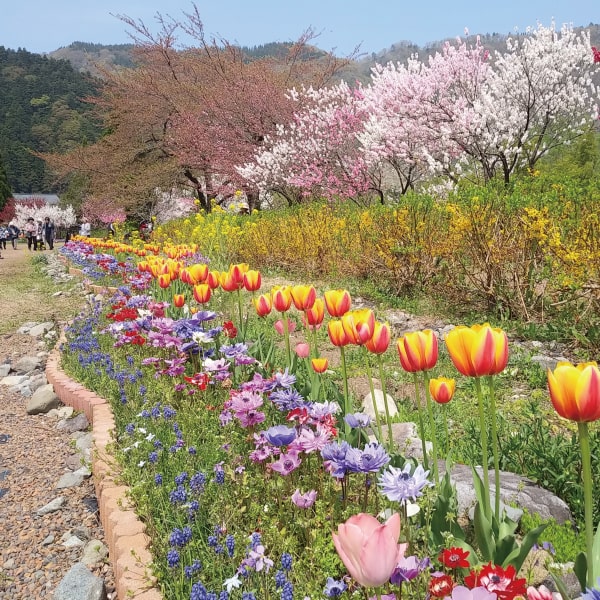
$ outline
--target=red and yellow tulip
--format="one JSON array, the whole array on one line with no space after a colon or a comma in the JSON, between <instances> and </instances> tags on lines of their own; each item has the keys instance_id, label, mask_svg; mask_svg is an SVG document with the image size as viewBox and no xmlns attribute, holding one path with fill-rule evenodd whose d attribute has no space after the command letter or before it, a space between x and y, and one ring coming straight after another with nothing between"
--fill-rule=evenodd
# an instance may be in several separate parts
<instances>
[{"instance_id":1,"label":"red and yellow tulip","mask_svg":"<svg viewBox=\"0 0 600 600\"><path fill-rule=\"evenodd\" d=\"M254 292L259 290L262 284L261 273L256 270L249 270L243 274L243 285L246 290L250 292Z\"/></svg>"},{"instance_id":2,"label":"red and yellow tulip","mask_svg":"<svg viewBox=\"0 0 600 600\"><path fill-rule=\"evenodd\" d=\"M443 377L434 378L429 381L429 390L432 398L439 404L447 404L452 398L456 388L456 380Z\"/></svg>"},{"instance_id":3,"label":"red and yellow tulip","mask_svg":"<svg viewBox=\"0 0 600 600\"><path fill-rule=\"evenodd\" d=\"M272 302L270 294L263 294L254 299L254 304L258 317L264 317L271 313L272 307Z\"/></svg>"},{"instance_id":4,"label":"red and yellow tulip","mask_svg":"<svg viewBox=\"0 0 600 600\"><path fill-rule=\"evenodd\" d=\"M275 286L272 291L272 300L273 308L279 312L284 312L288 311L291 306L292 302L291 288L288 286Z\"/></svg>"},{"instance_id":5,"label":"red and yellow tulip","mask_svg":"<svg viewBox=\"0 0 600 600\"><path fill-rule=\"evenodd\" d=\"M294 305L299 311L305 311L312 308L316 299L316 291L313 285L297 285L292 287L290 291Z\"/></svg>"},{"instance_id":6,"label":"red and yellow tulip","mask_svg":"<svg viewBox=\"0 0 600 600\"><path fill-rule=\"evenodd\" d=\"M346 333L340 320L334 320L329 322L327 327L330 340L333 345L337 347L343 347L351 343L351 340Z\"/></svg>"},{"instance_id":7,"label":"red and yellow tulip","mask_svg":"<svg viewBox=\"0 0 600 600\"><path fill-rule=\"evenodd\" d=\"M357 309L347 312L341 319L343 328L351 342L358 345L363 345L371 339L373 335L375 327L375 316L371 309L365 308L363 309Z\"/></svg>"},{"instance_id":8,"label":"red and yellow tulip","mask_svg":"<svg viewBox=\"0 0 600 600\"><path fill-rule=\"evenodd\" d=\"M341 317L351 309L351 296L347 290L338 289L336 290L327 290L324 294L325 305L330 316L335 317Z\"/></svg>"},{"instance_id":9,"label":"red and yellow tulip","mask_svg":"<svg viewBox=\"0 0 600 600\"><path fill-rule=\"evenodd\" d=\"M185 302L185 295L183 294L174 294L173 297L173 305L178 308L182 308L184 306Z\"/></svg>"},{"instance_id":10,"label":"red and yellow tulip","mask_svg":"<svg viewBox=\"0 0 600 600\"><path fill-rule=\"evenodd\" d=\"M316 329L320 327L323 321L324 317L324 313L325 307L323 299L319 298L316 298L313 306L305 311L304 324L311 329Z\"/></svg>"},{"instance_id":11,"label":"red and yellow tulip","mask_svg":"<svg viewBox=\"0 0 600 600\"><path fill-rule=\"evenodd\" d=\"M376 321L375 324L373 335L370 340L366 342L365 347L371 352L375 354L381 354L385 353L389 346L391 338L391 333L389 325L386 323L381 323Z\"/></svg>"},{"instance_id":12,"label":"red and yellow tulip","mask_svg":"<svg viewBox=\"0 0 600 600\"><path fill-rule=\"evenodd\" d=\"M328 366L328 359L323 357L319 358L313 358L311 361L311 365L313 369L316 373L323 373L327 370Z\"/></svg>"},{"instance_id":13,"label":"red and yellow tulip","mask_svg":"<svg viewBox=\"0 0 600 600\"><path fill-rule=\"evenodd\" d=\"M402 368L408 372L414 373L424 371L431 369L436 365L438 357L438 343L437 338L432 330L427 329L420 331L408 333L396 341L397 349Z\"/></svg>"},{"instance_id":14,"label":"red and yellow tulip","mask_svg":"<svg viewBox=\"0 0 600 600\"><path fill-rule=\"evenodd\" d=\"M548 370L548 385L551 401L558 414L564 418L577 422L592 422L600 419L600 372L595 362L582 363L575 366L568 362L559 362L554 371Z\"/></svg>"},{"instance_id":15,"label":"red and yellow tulip","mask_svg":"<svg viewBox=\"0 0 600 600\"><path fill-rule=\"evenodd\" d=\"M193 294L194 298L198 303L203 304L209 302L211 295L211 287L205 283L201 283L203 284L198 284L193 287Z\"/></svg>"}]
</instances>

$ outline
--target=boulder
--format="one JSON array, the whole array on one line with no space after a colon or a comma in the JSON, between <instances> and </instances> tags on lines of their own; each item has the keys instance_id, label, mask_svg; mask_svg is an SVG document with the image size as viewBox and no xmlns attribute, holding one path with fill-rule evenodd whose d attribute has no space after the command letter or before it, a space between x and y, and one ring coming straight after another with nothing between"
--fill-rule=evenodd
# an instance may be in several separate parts
<instances>
[{"instance_id":1,"label":"boulder","mask_svg":"<svg viewBox=\"0 0 600 600\"><path fill-rule=\"evenodd\" d=\"M47 384L38 388L27 401L26 412L31 415L44 414L55 408L59 407L61 403L51 384Z\"/></svg>"},{"instance_id":2,"label":"boulder","mask_svg":"<svg viewBox=\"0 0 600 600\"><path fill-rule=\"evenodd\" d=\"M85 414L84 413L80 413L72 418L64 420L58 423L56 427L58 430L65 431L69 433L73 433L76 431L84 431L88 428L90 424Z\"/></svg>"},{"instance_id":3,"label":"boulder","mask_svg":"<svg viewBox=\"0 0 600 600\"><path fill-rule=\"evenodd\" d=\"M375 413L371 393L369 393L364 398L362 404L362 410L373 419L375 419ZM374 390L375 398L375 403L379 414L385 416L386 414L384 400L384 395L382 390L376 389ZM387 393L387 401L389 414L392 418L398 414L394 399Z\"/></svg>"},{"instance_id":4,"label":"boulder","mask_svg":"<svg viewBox=\"0 0 600 600\"><path fill-rule=\"evenodd\" d=\"M51 322L46 322L38 324L30 328L27 332L30 336L35 337L39 337L43 335L49 331L54 328L54 323L50 321Z\"/></svg>"},{"instance_id":5,"label":"boulder","mask_svg":"<svg viewBox=\"0 0 600 600\"><path fill-rule=\"evenodd\" d=\"M34 356L22 356L13 366L13 371L17 374L28 374L38 368L42 367L42 361L40 357Z\"/></svg>"}]
</instances>

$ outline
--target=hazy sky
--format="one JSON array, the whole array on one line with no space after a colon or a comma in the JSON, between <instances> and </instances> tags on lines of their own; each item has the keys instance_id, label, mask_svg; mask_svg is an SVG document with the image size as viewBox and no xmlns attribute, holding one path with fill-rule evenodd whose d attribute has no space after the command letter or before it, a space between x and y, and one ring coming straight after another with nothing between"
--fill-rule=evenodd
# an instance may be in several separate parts
<instances>
[{"instance_id":1,"label":"hazy sky","mask_svg":"<svg viewBox=\"0 0 600 600\"><path fill-rule=\"evenodd\" d=\"M489 1L441 0L211 0L197 0L197 4L207 34L251 46L273 41L294 41L310 26L320 34L314 44L325 50L336 49L338 54L348 54L360 43L362 52L376 52L405 39L421 45L445 38L463 35L465 27L472 33L509 33L521 31L540 22L547 26L554 17L557 27L566 22L577 26L600 22L600 0L495 0ZM159 13L185 21L184 13L192 11L192 3L187 0L13 0L3 7L0 16L0 46L15 49L24 48L32 52L49 52L76 41L108 44L131 43L127 26L115 15L125 15L144 22L152 31L156 31L155 15Z\"/></svg>"}]
</instances>

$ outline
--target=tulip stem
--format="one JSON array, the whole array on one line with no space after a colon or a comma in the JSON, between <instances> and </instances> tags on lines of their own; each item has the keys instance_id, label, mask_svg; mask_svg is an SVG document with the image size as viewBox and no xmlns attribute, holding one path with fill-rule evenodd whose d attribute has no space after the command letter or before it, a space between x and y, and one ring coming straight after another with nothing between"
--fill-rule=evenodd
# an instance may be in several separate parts
<instances>
[{"instance_id":1,"label":"tulip stem","mask_svg":"<svg viewBox=\"0 0 600 600\"><path fill-rule=\"evenodd\" d=\"M433 476L436 487L439 483L438 470L437 437L435 420L434 416L432 403L429 391L429 374L424 370L424 384L426 403L428 413L432 442Z\"/></svg>"},{"instance_id":2,"label":"tulip stem","mask_svg":"<svg viewBox=\"0 0 600 600\"><path fill-rule=\"evenodd\" d=\"M578 428L581 451L584 492L584 509L585 529L587 568L587 588L592 589L595 583L594 575L594 568L593 545L594 541L593 512L593 484L591 470L591 456L589 434L587 422L578 422Z\"/></svg>"},{"instance_id":3,"label":"tulip stem","mask_svg":"<svg viewBox=\"0 0 600 600\"><path fill-rule=\"evenodd\" d=\"M426 447L426 441L425 436L424 425L421 410L420 394L418 376L417 372L413 372L413 376L415 388L416 400L417 411L419 428L419 432L421 439L422 444L423 462L424 469L428 471L428 457Z\"/></svg>"},{"instance_id":4,"label":"tulip stem","mask_svg":"<svg viewBox=\"0 0 600 600\"><path fill-rule=\"evenodd\" d=\"M371 397L372 402L375 415L376 423L378 434L378 439L379 443L383 442L381 423L381 421L377 404L371 370L369 360L368 350L364 346L365 356L365 361L368 378L369 382Z\"/></svg>"},{"instance_id":5,"label":"tulip stem","mask_svg":"<svg viewBox=\"0 0 600 600\"><path fill-rule=\"evenodd\" d=\"M487 380L489 390L491 427L492 445L494 465L495 499L495 515L499 524L501 519L500 510L500 480L499 457L499 451L497 429L496 406L495 391L493 377L488 375Z\"/></svg>"},{"instance_id":6,"label":"tulip stem","mask_svg":"<svg viewBox=\"0 0 600 600\"><path fill-rule=\"evenodd\" d=\"M393 434L391 420L388 403L386 386L383 368L383 360L381 355L378 355L378 360L379 374L381 382L382 390L384 398L384 404L386 415L386 419L388 430L388 444L390 456L394 450Z\"/></svg>"},{"instance_id":7,"label":"tulip stem","mask_svg":"<svg viewBox=\"0 0 600 600\"><path fill-rule=\"evenodd\" d=\"M479 377L475 377L475 383L478 401L478 407L480 423L480 431L482 455L482 460L484 492L484 505L483 510L487 519L491 520L491 508L489 482L488 461L488 442L487 429L485 415L485 411L480 379Z\"/></svg>"},{"instance_id":8,"label":"tulip stem","mask_svg":"<svg viewBox=\"0 0 600 600\"><path fill-rule=\"evenodd\" d=\"M282 317L286 349L288 370L289 368L290 370L292 361L291 358L290 335L289 328L289 324L287 316L287 312L283 312Z\"/></svg>"},{"instance_id":9,"label":"tulip stem","mask_svg":"<svg viewBox=\"0 0 600 600\"><path fill-rule=\"evenodd\" d=\"M351 410L349 396L349 389L348 382L347 369L345 355L345 350L344 346L340 346L341 361L341 365L344 384L344 417L349 414L350 414ZM348 423L344 420L344 428L345 438L348 439L351 429Z\"/></svg>"}]
</instances>

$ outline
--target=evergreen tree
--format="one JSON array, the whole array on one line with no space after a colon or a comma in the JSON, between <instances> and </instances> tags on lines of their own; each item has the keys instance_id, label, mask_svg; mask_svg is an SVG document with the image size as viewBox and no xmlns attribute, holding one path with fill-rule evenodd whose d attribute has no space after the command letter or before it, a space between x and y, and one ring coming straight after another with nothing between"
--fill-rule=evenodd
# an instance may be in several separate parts
<instances>
[{"instance_id":1,"label":"evergreen tree","mask_svg":"<svg viewBox=\"0 0 600 600\"><path fill-rule=\"evenodd\" d=\"M12 195L11 189L8 182L8 177L1 156L0 157L0 211L3 209L7 201Z\"/></svg>"}]
</instances>

